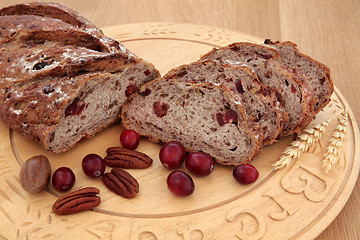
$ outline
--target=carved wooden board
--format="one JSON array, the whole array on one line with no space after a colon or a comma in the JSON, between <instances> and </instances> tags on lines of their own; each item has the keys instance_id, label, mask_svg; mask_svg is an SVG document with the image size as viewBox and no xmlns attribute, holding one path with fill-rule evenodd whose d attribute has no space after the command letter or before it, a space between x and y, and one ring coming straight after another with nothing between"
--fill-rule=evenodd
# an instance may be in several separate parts
<instances>
[{"instance_id":1,"label":"carved wooden board","mask_svg":"<svg viewBox=\"0 0 360 240\"><path fill-rule=\"evenodd\" d=\"M288 137L271 146L265 147L260 155L254 159L253 163L260 172L260 179L252 185L244 186L237 183L232 176L232 168L216 165L213 173L206 177L193 177L196 187L194 194L184 198L175 196L167 189L166 180L169 171L162 167L158 159L159 146L142 139L138 150L145 152L154 159L153 166L144 170L130 170L131 174L137 179L140 185L140 193L133 199L125 199L107 190L100 180L87 178L81 169L81 160L87 153L96 153L104 157L106 148L119 145L119 135L123 129L120 124L115 125L66 153L57 155L48 153L38 145L10 130L4 123L0 122L0 239L159 239L183 240L198 239L206 240L215 239L312 239L322 232L338 214L348 199L355 184L359 170L359 130L353 114L342 94L336 89L332 101L326 109L319 114L313 124L322 122L331 118L347 106L349 114L348 129L338 164L326 175L321 170L323 154L338 122L336 117L331 121L320 141L310 152L302 154L298 160L289 166L275 172L271 165L278 160L282 152L292 139ZM210 27L185 24L148 23L117 26L104 29L106 34L120 41L133 52L155 64L162 73L178 65L191 62L212 48L239 41L261 42L261 39L241 33ZM49 190L37 195L31 195L22 190L18 178L20 166L25 159L38 154L46 155L50 159L53 171L62 165L74 169L76 177L75 189L87 186L99 187L102 203L93 211L89 211L67 216L57 216L52 212L51 207L55 200L62 195L49 186Z\"/></svg>"}]
</instances>

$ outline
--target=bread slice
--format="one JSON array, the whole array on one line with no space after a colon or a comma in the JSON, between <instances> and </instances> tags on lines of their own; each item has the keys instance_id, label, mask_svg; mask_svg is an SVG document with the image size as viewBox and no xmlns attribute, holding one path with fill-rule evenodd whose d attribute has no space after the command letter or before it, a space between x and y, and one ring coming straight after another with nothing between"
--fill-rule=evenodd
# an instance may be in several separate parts
<instances>
[{"instance_id":1,"label":"bread slice","mask_svg":"<svg viewBox=\"0 0 360 240\"><path fill-rule=\"evenodd\" d=\"M296 44L288 41L284 42L273 42L268 39L264 42L267 46L271 46L276 48L280 54L280 62L284 63L295 72L300 75L303 75L306 83L308 83L315 96L315 102L314 109L315 113L319 112L322 109L327 105L334 90L333 82L330 76L330 69L325 65L300 52Z\"/></svg>"},{"instance_id":2,"label":"bread slice","mask_svg":"<svg viewBox=\"0 0 360 240\"><path fill-rule=\"evenodd\" d=\"M73 12L66 13L67 9L56 4L36 3L25 11L16 10L23 8L11 7L0 11L0 27L4 30L0 37L0 118L12 128L43 145L47 150L58 153L65 151L76 145L79 141L86 139L115 122L119 120L120 108L130 95L137 91L139 86L160 76L159 72L149 63L136 56L116 41L108 38L98 29L86 20ZM32 11L37 14L31 16ZM18 15L8 15L13 13ZM65 19L72 21L62 21Z\"/></svg>"},{"instance_id":3,"label":"bread slice","mask_svg":"<svg viewBox=\"0 0 360 240\"><path fill-rule=\"evenodd\" d=\"M188 152L198 151L202 151L207 153L214 157L216 161L224 165L238 165L250 161L257 152L259 148L259 144L251 129L247 127L243 118L244 114L244 110L236 101L228 90L220 85L209 82L200 84L183 82L179 82L171 78L165 79L159 78L144 85L140 88L139 92L131 97L129 102L124 104L121 115L123 127L136 130L140 135L147 136L151 141L160 142L178 141L182 143Z\"/></svg>"},{"instance_id":4,"label":"bread slice","mask_svg":"<svg viewBox=\"0 0 360 240\"><path fill-rule=\"evenodd\" d=\"M285 136L296 132L300 132L313 118L314 97L311 89L298 78L298 76L289 71L283 64L278 62L280 55L276 49L256 44L241 42L239 43L234 43L218 49L214 49L208 53L202 56L201 60L209 59L219 61L224 64L242 65L244 64L248 66L257 74L258 78L269 90L274 92L280 105L283 105L285 110L288 115L288 121L283 121L282 136Z\"/></svg>"},{"instance_id":5,"label":"bread slice","mask_svg":"<svg viewBox=\"0 0 360 240\"><path fill-rule=\"evenodd\" d=\"M260 142L265 145L272 143L275 141L280 132L283 118L279 109L274 106L274 101L269 94L268 96L266 89L263 85L257 78L256 74L249 68L245 66L237 66L223 65L211 60L192 62L187 65L183 65L173 69L164 76L165 79L175 79L178 81L192 83L204 83L209 82L226 87L231 92L237 103L241 105L245 110L245 117L247 125L253 129L255 136L258 136Z\"/></svg>"}]
</instances>

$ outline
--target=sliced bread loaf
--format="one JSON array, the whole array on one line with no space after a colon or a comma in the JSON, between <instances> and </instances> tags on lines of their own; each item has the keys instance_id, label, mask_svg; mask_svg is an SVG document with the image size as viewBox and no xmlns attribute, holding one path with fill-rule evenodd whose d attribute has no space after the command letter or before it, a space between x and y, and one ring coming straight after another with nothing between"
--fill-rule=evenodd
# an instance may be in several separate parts
<instances>
[{"instance_id":1,"label":"sliced bread loaf","mask_svg":"<svg viewBox=\"0 0 360 240\"><path fill-rule=\"evenodd\" d=\"M290 71L282 63L278 62L280 55L276 49L256 44L241 42L239 43L234 43L222 48L214 49L208 53L202 56L201 60L211 59L219 61L224 64L242 65L244 64L250 67L257 74L258 78L268 89L276 94L279 104L284 106L284 108L288 115L288 121L283 121L281 136L283 136L298 132L312 120L313 116L314 97L312 91L307 85L303 83L301 79Z\"/></svg>"},{"instance_id":2,"label":"sliced bread loaf","mask_svg":"<svg viewBox=\"0 0 360 240\"><path fill-rule=\"evenodd\" d=\"M202 151L207 153L214 157L217 162L226 165L236 165L247 162L256 154L260 146L251 129L246 126L244 115L244 110L236 101L228 90L220 85L209 82L200 84L187 82L180 82L168 76L166 80L159 78L142 86L137 94L133 95L128 103L124 104L122 111L122 123L124 127L136 130L140 135L147 136L151 141L160 142L179 141L184 145L187 151Z\"/></svg>"}]
</instances>

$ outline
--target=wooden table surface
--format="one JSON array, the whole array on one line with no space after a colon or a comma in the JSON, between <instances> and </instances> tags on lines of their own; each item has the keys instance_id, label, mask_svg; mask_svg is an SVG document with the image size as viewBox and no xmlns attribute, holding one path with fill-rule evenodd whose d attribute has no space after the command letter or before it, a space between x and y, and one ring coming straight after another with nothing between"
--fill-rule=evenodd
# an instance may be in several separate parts
<instances>
[{"instance_id":1,"label":"wooden table surface","mask_svg":"<svg viewBox=\"0 0 360 240\"><path fill-rule=\"evenodd\" d=\"M360 0L221 0L103 0L63 0L57 1L79 12L100 28L115 25L142 22L167 22L201 24L230 29L246 33L263 38L270 38L274 40L290 40L296 43L303 52L326 64L331 69L333 81L348 101L358 121L360 121L360 109L358 105L360 100ZM342 239L353 240L360 239L360 178L358 178L357 183L351 196L343 209L338 216L317 239L322 240L329 240ZM0 8L17 3L34 1L0 0Z\"/></svg>"}]
</instances>

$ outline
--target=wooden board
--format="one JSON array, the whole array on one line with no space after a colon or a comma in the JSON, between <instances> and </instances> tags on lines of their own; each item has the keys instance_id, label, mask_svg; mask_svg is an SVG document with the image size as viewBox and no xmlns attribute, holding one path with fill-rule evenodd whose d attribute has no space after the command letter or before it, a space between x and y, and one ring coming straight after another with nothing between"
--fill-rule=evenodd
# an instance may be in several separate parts
<instances>
[{"instance_id":1,"label":"wooden board","mask_svg":"<svg viewBox=\"0 0 360 240\"><path fill-rule=\"evenodd\" d=\"M0 239L160 239L182 239L186 240L195 239L313 239L327 227L340 211L348 199L355 184L359 170L359 130L353 114L342 94L336 89L331 102L325 110L320 112L312 124L320 123L334 117L346 107L349 113L348 129L338 164L326 175L321 169L324 152L337 124L337 117L333 118L320 141L310 152L302 154L298 160L284 169L274 171L272 167L292 138L288 137L271 146L265 147L260 155L255 158L253 163L260 172L260 177L254 184L245 186L237 183L232 176L232 168L216 165L213 173L206 177L193 177L196 186L194 194L188 197L176 197L167 189L166 178L170 172L161 165L158 159L159 146L142 138L138 150L146 153L155 160L149 169L128 171L138 180L141 192L133 199L125 199L107 190L100 180L87 178L81 169L81 160L86 154L95 153L105 157L105 150L111 146L120 146L119 135L124 128L119 124L113 126L65 153L56 155L47 152L41 147L9 129L4 123L0 122ZM133 52L154 64L163 74L171 68L198 59L200 55L215 47L223 46L236 41L247 41L261 43L261 39L237 32L205 26L185 24L157 23L146 23L116 26L103 29L106 34L120 41ZM95 186L101 190L102 203L95 210L67 216L57 216L51 211L52 204L61 194L55 191L50 184L48 191L35 195L26 193L19 184L18 175L21 164L28 158L39 154L45 155L50 159L53 171L61 166L67 166L74 170L76 177L75 189L87 186Z\"/></svg>"}]
</instances>

